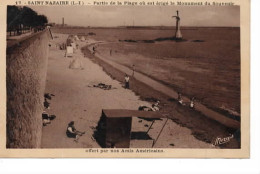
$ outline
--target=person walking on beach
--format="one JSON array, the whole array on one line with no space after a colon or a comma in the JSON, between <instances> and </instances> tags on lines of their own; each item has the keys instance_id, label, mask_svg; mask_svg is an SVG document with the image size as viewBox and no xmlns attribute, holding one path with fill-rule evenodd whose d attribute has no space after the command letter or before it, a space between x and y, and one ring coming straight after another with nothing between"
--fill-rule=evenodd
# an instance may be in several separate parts
<instances>
[{"instance_id":1,"label":"person walking on beach","mask_svg":"<svg viewBox=\"0 0 260 174\"><path fill-rule=\"evenodd\" d=\"M77 142L78 142L79 136L83 136L81 135L85 134L85 132L81 132L77 130L76 129L74 125L74 121L71 121L68 125L66 132L66 135L70 138L74 138L74 141Z\"/></svg>"},{"instance_id":2,"label":"person walking on beach","mask_svg":"<svg viewBox=\"0 0 260 174\"><path fill-rule=\"evenodd\" d=\"M135 69L135 65L133 63L132 68L132 77L134 77Z\"/></svg>"},{"instance_id":3,"label":"person walking on beach","mask_svg":"<svg viewBox=\"0 0 260 174\"><path fill-rule=\"evenodd\" d=\"M130 80L128 75L126 73L125 76L125 89L129 89L129 80Z\"/></svg>"},{"instance_id":4,"label":"person walking on beach","mask_svg":"<svg viewBox=\"0 0 260 174\"><path fill-rule=\"evenodd\" d=\"M195 97L192 97L190 100L190 107L191 109L195 109L195 105L194 100L195 102Z\"/></svg>"}]
</instances>

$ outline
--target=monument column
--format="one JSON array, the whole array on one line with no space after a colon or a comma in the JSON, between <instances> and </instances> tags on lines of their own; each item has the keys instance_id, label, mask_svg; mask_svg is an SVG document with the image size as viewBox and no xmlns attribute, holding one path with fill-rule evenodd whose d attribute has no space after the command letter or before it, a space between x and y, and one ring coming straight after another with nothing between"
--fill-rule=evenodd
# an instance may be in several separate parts
<instances>
[{"instance_id":1,"label":"monument column","mask_svg":"<svg viewBox=\"0 0 260 174\"><path fill-rule=\"evenodd\" d=\"M182 39L182 36L180 28L180 19L178 9L177 12L177 16L172 16L176 18L176 26L175 39L179 39L177 40Z\"/></svg>"}]
</instances>

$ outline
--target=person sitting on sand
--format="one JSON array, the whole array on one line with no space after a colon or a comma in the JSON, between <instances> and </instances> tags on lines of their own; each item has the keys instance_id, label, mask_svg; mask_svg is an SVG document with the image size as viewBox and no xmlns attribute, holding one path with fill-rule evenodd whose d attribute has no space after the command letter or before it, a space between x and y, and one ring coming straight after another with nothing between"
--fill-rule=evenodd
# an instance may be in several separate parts
<instances>
[{"instance_id":1,"label":"person sitting on sand","mask_svg":"<svg viewBox=\"0 0 260 174\"><path fill-rule=\"evenodd\" d=\"M66 132L66 135L70 138L74 138L74 141L77 142L78 142L79 136L83 136L81 135L85 134L85 132L81 132L77 130L76 129L74 125L74 121L71 121L68 125Z\"/></svg>"},{"instance_id":2,"label":"person sitting on sand","mask_svg":"<svg viewBox=\"0 0 260 174\"><path fill-rule=\"evenodd\" d=\"M44 106L45 109L50 109L50 104L47 99L51 100L53 95L54 97L55 95L54 94L46 93L44 95L44 104L43 102Z\"/></svg>"},{"instance_id":3,"label":"person sitting on sand","mask_svg":"<svg viewBox=\"0 0 260 174\"><path fill-rule=\"evenodd\" d=\"M159 111L160 109L159 105L160 101L158 100L155 104L153 104L151 109L153 110L151 111Z\"/></svg>"},{"instance_id":4,"label":"person sitting on sand","mask_svg":"<svg viewBox=\"0 0 260 174\"><path fill-rule=\"evenodd\" d=\"M125 89L129 89L129 77L126 73L125 76Z\"/></svg>"},{"instance_id":5,"label":"person sitting on sand","mask_svg":"<svg viewBox=\"0 0 260 174\"><path fill-rule=\"evenodd\" d=\"M178 92L178 101L182 106L183 102L182 96L180 92Z\"/></svg>"},{"instance_id":6,"label":"person sitting on sand","mask_svg":"<svg viewBox=\"0 0 260 174\"><path fill-rule=\"evenodd\" d=\"M50 104L47 100L45 97L44 101L43 105L44 103L44 108L46 109L50 109Z\"/></svg>"},{"instance_id":7,"label":"person sitting on sand","mask_svg":"<svg viewBox=\"0 0 260 174\"><path fill-rule=\"evenodd\" d=\"M141 111L153 111L152 108L146 106L140 105L142 106L139 106L138 110Z\"/></svg>"},{"instance_id":8,"label":"person sitting on sand","mask_svg":"<svg viewBox=\"0 0 260 174\"><path fill-rule=\"evenodd\" d=\"M103 83L99 83L98 85L93 85L93 87L97 87L105 90L110 90L112 87L112 85L107 85Z\"/></svg>"},{"instance_id":9,"label":"person sitting on sand","mask_svg":"<svg viewBox=\"0 0 260 174\"><path fill-rule=\"evenodd\" d=\"M51 123L51 120L53 120L57 117L54 115L50 115L46 112L44 111L42 114L42 116L43 126L47 126L46 125Z\"/></svg>"},{"instance_id":10,"label":"person sitting on sand","mask_svg":"<svg viewBox=\"0 0 260 174\"><path fill-rule=\"evenodd\" d=\"M46 93L44 95L45 100L46 99L47 99L51 100L53 95L54 97L55 95L54 94Z\"/></svg>"},{"instance_id":11,"label":"person sitting on sand","mask_svg":"<svg viewBox=\"0 0 260 174\"><path fill-rule=\"evenodd\" d=\"M152 107L144 106L143 105L139 106L138 110L141 111L159 111L160 109L159 105L160 101L158 101L154 104L152 104Z\"/></svg>"}]
</instances>

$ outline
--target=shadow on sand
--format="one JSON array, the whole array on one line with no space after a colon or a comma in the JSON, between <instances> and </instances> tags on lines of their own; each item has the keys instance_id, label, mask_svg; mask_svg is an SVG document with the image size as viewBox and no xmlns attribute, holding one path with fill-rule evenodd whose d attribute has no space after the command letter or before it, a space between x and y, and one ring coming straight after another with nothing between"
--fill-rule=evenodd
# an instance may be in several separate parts
<instances>
[{"instance_id":1,"label":"shadow on sand","mask_svg":"<svg viewBox=\"0 0 260 174\"><path fill-rule=\"evenodd\" d=\"M152 140L152 139L146 132L142 132L138 131L140 132L131 132L131 140Z\"/></svg>"}]
</instances>

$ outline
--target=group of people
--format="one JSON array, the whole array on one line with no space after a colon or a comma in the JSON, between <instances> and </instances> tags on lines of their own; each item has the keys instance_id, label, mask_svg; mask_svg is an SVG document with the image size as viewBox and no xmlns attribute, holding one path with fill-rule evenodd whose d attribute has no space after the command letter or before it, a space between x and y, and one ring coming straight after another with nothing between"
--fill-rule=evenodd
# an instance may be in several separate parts
<instances>
[{"instance_id":1,"label":"group of people","mask_svg":"<svg viewBox=\"0 0 260 174\"><path fill-rule=\"evenodd\" d=\"M107 85L103 83L99 83L98 85L93 85L93 87L96 87L101 89L108 90L112 89L112 85Z\"/></svg>"},{"instance_id":2,"label":"group of people","mask_svg":"<svg viewBox=\"0 0 260 174\"><path fill-rule=\"evenodd\" d=\"M48 100L51 100L53 95L54 97L55 95L47 93L45 93L44 96L44 104L43 102L44 108L46 110L44 110L42 114L42 120L43 126L47 126L47 124L50 124L52 120L53 120L57 117L55 115L51 115L46 112L48 111L44 111L47 110L51 109L50 108L50 104Z\"/></svg>"},{"instance_id":3,"label":"group of people","mask_svg":"<svg viewBox=\"0 0 260 174\"><path fill-rule=\"evenodd\" d=\"M160 105L159 107L160 101L158 100L157 99L156 103L152 104L152 107L144 106L139 106L138 110L141 111L159 111L160 109Z\"/></svg>"},{"instance_id":4,"label":"group of people","mask_svg":"<svg viewBox=\"0 0 260 174\"><path fill-rule=\"evenodd\" d=\"M129 84L130 78L126 73L124 78L125 84L125 89L129 89L130 85ZM195 109L195 97L194 97L190 98L190 100L189 107L193 109ZM178 94L178 103L182 105L185 105L182 98L182 95L179 91ZM157 106L156 105L158 105L158 103L156 103L155 106L156 107L155 108L153 107L151 108L143 106L140 106L141 108L145 110L154 111L154 108L156 111ZM133 63L132 68L132 77L134 77L135 73L135 66Z\"/></svg>"},{"instance_id":5,"label":"group of people","mask_svg":"<svg viewBox=\"0 0 260 174\"><path fill-rule=\"evenodd\" d=\"M138 110L145 111L158 111L162 108L159 106L160 102L158 99L153 105L152 103L152 107L144 106L143 105L139 106ZM191 109L195 109L195 97L191 97L193 98L190 98L189 106ZM182 105L186 105L183 101L182 96L180 92L178 92L178 103Z\"/></svg>"},{"instance_id":6,"label":"group of people","mask_svg":"<svg viewBox=\"0 0 260 174\"><path fill-rule=\"evenodd\" d=\"M52 120L53 120L57 117L54 115L50 115L45 111L43 111L42 116L43 126L47 126L47 124L50 124Z\"/></svg>"},{"instance_id":7,"label":"group of people","mask_svg":"<svg viewBox=\"0 0 260 174\"><path fill-rule=\"evenodd\" d=\"M195 109L195 97L194 97L190 98L190 100L189 107L193 109ZM178 94L178 103L182 105L185 105L182 98L182 95L179 91Z\"/></svg>"},{"instance_id":8,"label":"group of people","mask_svg":"<svg viewBox=\"0 0 260 174\"><path fill-rule=\"evenodd\" d=\"M75 128L74 124L74 121L73 121L69 122L69 123L67 127L66 132L67 137L72 138L74 138L74 141L77 142L78 142L80 136L81 136L86 133L84 132L79 131ZM55 115L51 115L46 112L48 111L43 111L42 116L42 120L43 126L46 126L51 123L51 121L55 119L56 117ZM50 103L47 101L52 99L52 96L56 96L55 95L47 93L45 93L44 96L44 109L50 109Z\"/></svg>"}]
</instances>

